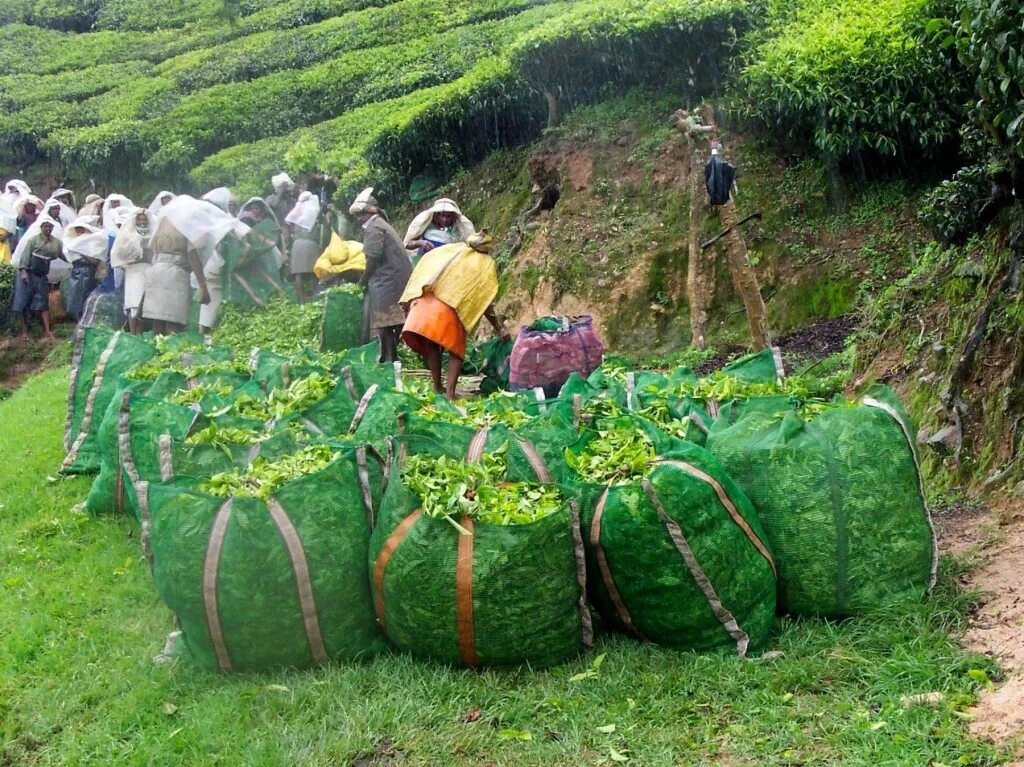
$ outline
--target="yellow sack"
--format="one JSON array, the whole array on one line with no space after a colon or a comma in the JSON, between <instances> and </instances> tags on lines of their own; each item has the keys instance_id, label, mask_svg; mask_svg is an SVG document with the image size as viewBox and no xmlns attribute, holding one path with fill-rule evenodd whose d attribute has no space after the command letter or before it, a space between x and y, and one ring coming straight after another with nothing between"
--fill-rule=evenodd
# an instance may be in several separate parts
<instances>
[{"instance_id":1,"label":"yellow sack","mask_svg":"<svg viewBox=\"0 0 1024 767\"><path fill-rule=\"evenodd\" d=\"M420 297L425 289L429 289L440 300L456 311L467 333L472 333L498 292L498 279L496 263L490 255L475 249L466 243L455 243L435 248L424 255L415 268L400 301L406 303Z\"/></svg>"},{"instance_id":2,"label":"yellow sack","mask_svg":"<svg viewBox=\"0 0 1024 767\"><path fill-rule=\"evenodd\" d=\"M366 261L362 243L355 241L343 241L338 234L332 231L330 242L325 250L315 263L313 271L318 280L352 271L364 272L366 268Z\"/></svg>"},{"instance_id":3,"label":"yellow sack","mask_svg":"<svg viewBox=\"0 0 1024 767\"><path fill-rule=\"evenodd\" d=\"M7 264L11 263L12 255L9 240L6 238L9 233L2 227L0 227L0 263Z\"/></svg>"}]
</instances>

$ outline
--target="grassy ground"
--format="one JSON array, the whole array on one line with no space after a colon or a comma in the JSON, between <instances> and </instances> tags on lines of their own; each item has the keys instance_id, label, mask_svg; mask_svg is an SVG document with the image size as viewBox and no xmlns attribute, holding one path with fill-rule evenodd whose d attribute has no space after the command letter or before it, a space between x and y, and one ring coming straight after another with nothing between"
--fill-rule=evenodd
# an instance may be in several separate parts
<instances>
[{"instance_id":1,"label":"grassy ground","mask_svg":"<svg viewBox=\"0 0 1024 767\"><path fill-rule=\"evenodd\" d=\"M315 671L227 677L198 672L187 663L153 664L173 621L158 599L140 553L136 526L123 519L91 519L71 509L86 493L89 479L47 481L59 463L68 371L63 367L41 373L0 405L1 443L6 465L0 495L0 765L392 765L592 765L985 765L999 763L1000 754L966 736L962 711L995 670L986 659L962 655L955 643L971 599L951 589L950 563L937 596L919 608L842 623L782 622L772 646L783 657L749 662L668 652L618 639L605 641L596 655L546 672L516 671L478 674L435 667L392 655L360 666L335 666ZM901 708L903 695L938 691L948 694L939 708Z\"/></svg>"}]
</instances>

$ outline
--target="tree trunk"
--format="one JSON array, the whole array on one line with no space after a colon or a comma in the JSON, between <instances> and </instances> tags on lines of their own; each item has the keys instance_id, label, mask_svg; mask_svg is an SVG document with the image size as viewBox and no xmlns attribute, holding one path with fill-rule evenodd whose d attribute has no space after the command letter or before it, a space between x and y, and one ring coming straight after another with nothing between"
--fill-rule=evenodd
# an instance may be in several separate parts
<instances>
[{"instance_id":1,"label":"tree trunk","mask_svg":"<svg viewBox=\"0 0 1024 767\"><path fill-rule=\"evenodd\" d=\"M545 89L544 93L548 106L548 122L547 127L552 128L557 127L561 122L562 117L559 100L557 95L551 91Z\"/></svg>"},{"instance_id":2,"label":"tree trunk","mask_svg":"<svg viewBox=\"0 0 1024 767\"><path fill-rule=\"evenodd\" d=\"M708 321L708 311L713 300L715 287L714 262L708 256L708 251L702 251L700 246L704 225L706 207L704 177L699 145L691 138L688 142L690 157L689 190L690 195L688 241L688 261L687 292L690 314L691 346L703 350L705 346L705 334Z\"/></svg>"}]
</instances>

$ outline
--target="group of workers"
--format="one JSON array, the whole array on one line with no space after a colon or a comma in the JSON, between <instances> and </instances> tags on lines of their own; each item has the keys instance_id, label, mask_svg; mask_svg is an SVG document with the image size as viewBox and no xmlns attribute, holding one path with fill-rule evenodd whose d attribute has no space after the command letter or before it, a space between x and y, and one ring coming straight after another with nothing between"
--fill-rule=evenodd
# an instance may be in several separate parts
<instances>
[{"instance_id":1,"label":"group of workers","mask_svg":"<svg viewBox=\"0 0 1024 767\"><path fill-rule=\"evenodd\" d=\"M331 241L338 220L322 192L301 189L285 172L271 178L273 193L266 198L253 197L241 205L226 187L214 189L199 198L162 191L144 208L122 195L89 195L80 208L72 191L58 187L43 202L23 180L9 180L0 195L0 263L12 263L16 270L13 310L20 315L23 336L27 337L30 317L39 314L46 336L53 337L49 312L51 285L63 284L63 307L72 320L83 317L90 295L119 295L128 332L141 333L147 327L160 334L180 332L187 326L192 299L198 298L200 331L207 334L215 326L223 300L262 304L289 278L300 303L311 299L317 288L314 268ZM368 330L379 340L382 361L396 361L401 340L423 357L432 374L435 390L454 397L468 336L484 316L505 339L509 335L492 310L498 282L488 236L479 232L453 201L443 198L414 218L402 239L392 226L370 188L358 195L347 212L361 225L365 269L341 277L364 285ZM441 367L444 351L449 353L448 384L442 388Z\"/></svg>"}]
</instances>

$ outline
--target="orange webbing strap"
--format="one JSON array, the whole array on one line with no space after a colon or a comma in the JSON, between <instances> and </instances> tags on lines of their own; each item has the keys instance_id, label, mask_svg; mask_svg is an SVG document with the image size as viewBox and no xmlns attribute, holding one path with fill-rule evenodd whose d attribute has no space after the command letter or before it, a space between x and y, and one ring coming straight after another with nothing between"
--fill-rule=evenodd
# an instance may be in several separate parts
<instances>
[{"instance_id":1,"label":"orange webbing strap","mask_svg":"<svg viewBox=\"0 0 1024 767\"><path fill-rule=\"evenodd\" d=\"M457 635L461 660L468 666L475 668L480 664L475 645L475 638L472 577L473 573L474 528L472 519L463 516L458 522L469 534L459 534L457 546L456 581Z\"/></svg>"},{"instance_id":2,"label":"orange webbing strap","mask_svg":"<svg viewBox=\"0 0 1024 767\"><path fill-rule=\"evenodd\" d=\"M375 590L374 599L374 604L380 626L383 632L387 633L383 585L386 568L390 560L413 526L422 515L422 509L417 509L404 519L391 534L385 542L376 558L373 577Z\"/></svg>"}]
</instances>

